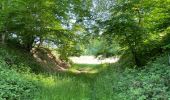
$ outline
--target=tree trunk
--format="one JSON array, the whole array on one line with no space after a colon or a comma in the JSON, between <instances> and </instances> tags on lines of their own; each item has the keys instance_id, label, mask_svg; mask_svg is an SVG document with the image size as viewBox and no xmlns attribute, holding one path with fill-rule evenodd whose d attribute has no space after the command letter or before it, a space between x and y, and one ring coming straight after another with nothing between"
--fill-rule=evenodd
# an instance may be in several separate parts
<instances>
[{"instance_id":1,"label":"tree trunk","mask_svg":"<svg viewBox=\"0 0 170 100\"><path fill-rule=\"evenodd\" d=\"M168 53L168 63L170 66L170 53Z\"/></svg>"},{"instance_id":2,"label":"tree trunk","mask_svg":"<svg viewBox=\"0 0 170 100\"><path fill-rule=\"evenodd\" d=\"M38 42L40 42L37 47L39 48L41 45L42 47L43 41L42 37L40 37L40 41Z\"/></svg>"},{"instance_id":3,"label":"tree trunk","mask_svg":"<svg viewBox=\"0 0 170 100\"><path fill-rule=\"evenodd\" d=\"M137 55L135 48L136 47L132 45L126 34L125 33L126 41L128 44L128 46L131 52L133 57L133 61L136 66L141 66L140 61Z\"/></svg>"},{"instance_id":4,"label":"tree trunk","mask_svg":"<svg viewBox=\"0 0 170 100\"><path fill-rule=\"evenodd\" d=\"M23 45L26 50L30 51L32 49L34 41L34 37L32 36L26 36L28 37L24 37L23 41L24 39L24 45Z\"/></svg>"},{"instance_id":5,"label":"tree trunk","mask_svg":"<svg viewBox=\"0 0 170 100\"><path fill-rule=\"evenodd\" d=\"M3 33L1 39L2 37L2 44L5 44L5 39L6 35L4 34Z\"/></svg>"},{"instance_id":6,"label":"tree trunk","mask_svg":"<svg viewBox=\"0 0 170 100\"><path fill-rule=\"evenodd\" d=\"M138 67L141 66L140 60L139 59L135 50L134 51L132 47L131 50L133 56L134 64L138 66Z\"/></svg>"}]
</instances>

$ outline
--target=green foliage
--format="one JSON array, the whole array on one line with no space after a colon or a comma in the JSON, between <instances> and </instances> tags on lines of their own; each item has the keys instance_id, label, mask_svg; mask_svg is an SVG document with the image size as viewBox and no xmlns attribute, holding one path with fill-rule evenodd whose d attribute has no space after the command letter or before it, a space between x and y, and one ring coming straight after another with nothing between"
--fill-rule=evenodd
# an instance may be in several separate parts
<instances>
[{"instance_id":1,"label":"green foliage","mask_svg":"<svg viewBox=\"0 0 170 100\"><path fill-rule=\"evenodd\" d=\"M2 40L5 38L6 45L14 46L21 49L10 48L0 44L0 99L5 100L30 100L34 99L43 100L90 100L88 99L97 100L170 100L170 68L168 64L168 55L163 55L156 59L157 56L163 53L163 49L169 51L170 43L170 0L88 0L0 0L0 35ZM33 58L29 51L34 47L38 47L40 46L51 48L55 47L60 56L60 59L68 61L68 56L80 56L82 49L87 48L86 54L103 55L106 57L112 56L124 53L118 63L111 65L109 69L101 73L81 73L81 70L103 70L106 68L97 68L101 66L77 65L76 69L72 68L68 71L72 70L74 72L67 73L68 72L54 74L48 73L43 74L39 72L46 72ZM134 67L146 65L140 69L131 69L121 70L133 64L138 65ZM156 61L150 61L152 57ZM96 77L90 77L94 75Z\"/></svg>"},{"instance_id":2,"label":"green foliage","mask_svg":"<svg viewBox=\"0 0 170 100\"><path fill-rule=\"evenodd\" d=\"M33 47L34 47L38 45L38 47L43 45L41 44L47 44L51 46L52 47L56 46L61 54L62 59L67 59L68 56L73 55L77 55L82 52L81 51L77 46L77 42L81 42L77 33L78 32L83 33L79 30L75 30L75 26L83 27L82 23L85 17L89 17L90 15L91 0L81 1L83 0L71 0L73 1L65 0L45 0L47 1L41 0L34 0L30 1L22 0L1 0L0 2L0 36L2 35L1 34L5 34L5 40L8 40L9 44L19 46L17 47L23 48L30 51Z\"/></svg>"},{"instance_id":3,"label":"green foliage","mask_svg":"<svg viewBox=\"0 0 170 100\"><path fill-rule=\"evenodd\" d=\"M34 83L30 80L27 80L23 75L18 73L14 70L10 70L7 68L5 68L9 65L6 65L4 61L3 61L1 57L0 60L0 88L0 99L3 100L10 100L29 99L33 98L35 96L31 93L34 92L38 89L37 88Z\"/></svg>"},{"instance_id":4,"label":"green foliage","mask_svg":"<svg viewBox=\"0 0 170 100\"><path fill-rule=\"evenodd\" d=\"M0 92L0 99L6 99L10 100L19 99L30 100L28 99L43 100L67 100L69 99L78 100L82 99L87 100L91 99L104 100L130 100L134 99L137 100L154 99L169 100L170 91L170 86L169 88L170 80L169 81L170 73L170 69L168 63L168 55L163 55L159 57L154 61L150 61L143 69L129 69L123 70L122 67L127 65L123 62L118 62L114 64L110 64L110 66L106 65L76 65L69 70L73 72L60 72L55 74L47 73L42 74L42 73L37 74L31 73L29 68L34 65L31 63L24 63L23 58L19 55L24 55L19 52L13 51L6 49L2 49L1 47L0 54L4 56L0 56ZM16 61L23 62L22 64L13 64L7 65L3 57L9 56L12 59L19 59L20 56L22 58ZM74 73L75 70L84 70L93 72L93 70L99 70L94 73L79 73L81 74ZM30 57L25 57L25 62L29 62L28 58Z\"/></svg>"},{"instance_id":5,"label":"green foliage","mask_svg":"<svg viewBox=\"0 0 170 100\"><path fill-rule=\"evenodd\" d=\"M120 49L121 49L119 44L114 40L113 40L109 42L108 41L107 39L101 37L99 38L92 39L89 41L92 41L88 44L85 44L84 47L84 55L93 55L97 56L110 57L117 55L120 55L121 51Z\"/></svg>"},{"instance_id":6,"label":"green foliage","mask_svg":"<svg viewBox=\"0 0 170 100\"><path fill-rule=\"evenodd\" d=\"M170 71L170 69L168 63L168 57L166 56L162 56L155 61L153 62L149 62L147 66L144 67L146 68L141 70L129 69L125 70L125 72L124 72L118 77L119 79L118 81L114 83L113 87L113 91L116 91L118 97L123 100L133 100L131 99L140 100L150 99L163 100L168 100L170 97L170 90L169 92L170 86L168 85L170 81L169 79Z\"/></svg>"},{"instance_id":7,"label":"green foliage","mask_svg":"<svg viewBox=\"0 0 170 100\"><path fill-rule=\"evenodd\" d=\"M159 55L162 51L162 47L168 44L169 44L169 13L169 6L170 2L166 0L135 0L115 0L113 4L109 6L110 8L105 7L106 6L110 4L105 4L101 1L99 0L95 0L98 2L103 4L101 5L96 5L99 11L100 10L104 10L100 13L106 13L106 19L99 17L99 23L100 27L99 28L102 37L107 39L107 44L114 44L109 41L115 40L121 47L120 51L121 50L125 51L125 55L130 55L131 53L134 64L138 66L142 66L146 64L148 60L156 55ZM105 53L110 50L110 49L105 51ZM105 8L101 8L99 7L103 7ZM108 53L110 56L109 51ZM109 0L106 1L109 2Z\"/></svg>"},{"instance_id":8,"label":"green foliage","mask_svg":"<svg viewBox=\"0 0 170 100\"><path fill-rule=\"evenodd\" d=\"M14 47L10 47L2 45L0 45L1 49L0 47L0 55L2 56L0 56L2 59L7 65L6 67L8 67L10 69L14 69L18 71L19 72L39 72L43 71L42 68L32 56L29 52L22 50L22 49L20 50Z\"/></svg>"},{"instance_id":9,"label":"green foliage","mask_svg":"<svg viewBox=\"0 0 170 100\"><path fill-rule=\"evenodd\" d=\"M167 55L163 55L154 60L155 61L151 61L142 69L131 69L124 67L126 68L125 70L121 68L124 66L126 66L126 64L124 65L123 62L119 62L111 65L110 68L109 68L102 73L99 74L94 81L94 91L93 91L95 94L93 98L93 99L102 100L169 100L170 98L170 85L169 87L170 81L170 69L168 63L168 57Z\"/></svg>"},{"instance_id":10,"label":"green foliage","mask_svg":"<svg viewBox=\"0 0 170 100\"><path fill-rule=\"evenodd\" d=\"M33 60L32 56L29 55L27 51L22 51L15 48L5 46L0 48L0 76L0 99L5 100L49 100L67 100L71 98L72 99L79 100L83 98L83 99L88 100L90 97L90 78L88 78L84 75L76 76L74 74L60 73L59 72L55 74L49 73L40 73L42 69L41 67L37 66L39 64ZM7 58L9 59L4 59ZM67 92L68 94L65 93Z\"/></svg>"}]
</instances>

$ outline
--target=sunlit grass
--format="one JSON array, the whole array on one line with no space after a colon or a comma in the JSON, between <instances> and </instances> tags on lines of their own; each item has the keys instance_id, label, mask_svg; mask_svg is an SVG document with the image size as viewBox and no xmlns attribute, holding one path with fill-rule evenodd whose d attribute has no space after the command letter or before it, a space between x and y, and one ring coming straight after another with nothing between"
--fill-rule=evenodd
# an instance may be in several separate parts
<instances>
[{"instance_id":1,"label":"sunlit grass","mask_svg":"<svg viewBox=\"0 0 170 100\"><path fill-rule=\"evenodd\" d=\"M83 64L74 64L72 68L68 71L55 74L51 75L53 74L48 75L44 74L29 76L28 74L27 78L36 82L36 84L39 84L39 89L37 93L36 92L37 96L35 98L35 100L92 100L92 99L95 95L96 94L93 88L94 88L96 77L95 77L99 70L102 70L107 68L107 65L103 64L105 65ZM90 72L88 73L82 73L76 74L76 70L80 70ZM92 74L91 73L95 71L97 72ZM75 71L73 71L74 69Z\"/></svg>"},{"instance_id":2,"label":"sunlit grass","mask_svg":"<svg viewBox=\"0 0 170 100\"><path fill-rule=\"evenodd\" d=\"M46 77L42 75L34 76L35 77L31 79L33 80L39 85L39 89L37 93L36 92L37 96L36 95L35 100L89 100L90 95L91 91L90 83L90 79L87 78L82 76L79 77L78 75L77 77L66 75L58 75L60 74Z\"/></svg>"},{"instance_id":3,"label":"sunlit grass","mask_svg":"<svg viewBox=\"0 0 170 100\"><path fill-rule=\"evenodd\" d=\"M36 97L36 100L89 100L90 90L89 83L86 83L80 80L77 80L73 78L69 78L63 77L63 79L60 79L56 81L56 84L50 87L46 86L42 87L39 92L39 96Z\"/></svg>"},{"instance_id":4,"label":"sunlit grass","mask_svg":"<svg viewBox=\"0 0 170 100\"><path fill-rule=\"evenodd\" d=\"M78 72L82 73L80 72L84 73L91 74L96 74L103 70L107 68L109 66L106 64L99 64L101 65L97 64L75 64L68 70L74 73L78 73Z\"/></svg>"}]
</instances>

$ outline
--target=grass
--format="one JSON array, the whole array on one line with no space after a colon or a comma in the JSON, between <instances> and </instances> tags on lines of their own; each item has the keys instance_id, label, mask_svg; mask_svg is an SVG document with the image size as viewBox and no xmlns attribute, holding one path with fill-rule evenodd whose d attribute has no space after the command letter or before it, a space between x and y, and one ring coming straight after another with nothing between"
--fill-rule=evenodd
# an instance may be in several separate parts
<instances>
[{"instance_id":1,"label":"grass","mask_svg":"<svg viewBox=\"0 0 170 100\"><path fill-rule=\"evenodd\" d=\"M93 98L97 98L95 96L96 94L94 88L96 78L98 74L96 73L81 73L77 74L76 72L72 71L69 73L70 72L62 73L58 73L50 76L46 79L50 79L51 80L51 84L50 86L47 80L44 85L41 85L41 87L38 94L40 95L36 96L36 100L96 100ZM92 65L76 64L70 69L75 70L79 69L84 70L86 70L91 68L91 71L99 69L100 70L106 67L106 65Z\"/></svg>"},{"instance_id":2,"label":"grass","mask_svg":"<svg viewBox=\"0 0 170 100\"><path fill-rule=\"evenodd\" d=\"M69 71L75 73L78 71L81 72L92 74L96 74L101 72L106 69L107 69L108 65L106 64L73 64L73 67L70 68Z\"/></svg>"},{"instance_id":3,"label":"grass","mask_svg":"<svg viewBox=\"0 0 170 100\"><path fill-rule=\"evenodd\" d=\"M40 89L39 96L35 98L38 100L89 100L90 94L90 86L89 82L85 82L80 80L75 80L77 79L67 77L63 77L63 79L56 79L59 77L56 77L55 82L56 83L51 86L47 85L45 85Z\"/></svg>"},{"instance_id":4,"label":"grass","mask_svg":"<svg viewBox=\"0 0 170 100\"><path fill-rule=\"evenodd\" d=\"M54 87L46 89L44 89L45 93L41 99L47 97L47 98L43 100L170 100L170 68L167 62L168 62L168 57L167 55L163 55L159 57L154 61L149 62L143 69L130 69L128 68L124 70L118 70L117 67L120 67L121 64L119 63L112 64L111 67L106 67L108 68L104 67L109 65L81 65L83 64L76 65L71 69L85 69L85 70L90 68L95 70L96 69L101 69L104 71L97 71L99 72L94 74L87 73L73 74L73 72L69 74L67 73L63 73L55 76L59 81L56 80ZM47 90L52 91L47 93ZM105 68L105 70L102 69Z\"/></svg>"},{"instance_id":5,"label":"grass","mask_svg":"<svg viewBox=\"0 0 170 100\"><path fill-rule=\"evenodd\" d=\"M11 51L7 48L0 48L0 80L0 100L60 100L170 100L170 68L168 64L168 55L164 54L153 61L148 62L148 64L142 69L132 69L127 68L127 62L118 62L114 64L107 65L107 64L98 65L86 64L74 64L68 71L62 72L52 73L48 73L44 71L39 71L41 67L34 62L30 63L31 56L23 54L18 51L8 52ZM4 60L5 58L9 58L14 62L9 65L6 64ZM122 70L126 67L127 69Z\"/></svg>"},{"instance_id":6,"label":"grass","mask_svg":"<svg viewBox=\"0 0 170 100\"><path fill-rule=\"evenodd\" d=\"M22 90L20 91L17 90L21 88L25 89L25 85L26 87L28 86L24 83L25 81L30 83L28 87L31 89L33 88L31 87L35 87L35 91L33 92L23 92L26 94L32 95L34 99L32 100L91 100L91 98L93 98L95 94L93 85L95 81L95 78L100 71L106 68L106 65L90 65L76 64L66 72L50 73L49 73L42 71L38 71L42 68L38 66L35 66L37 62L33 62L31 55L27 54L27 52L22 52L22 50L15 49L7 47L2 47L0 50L0 54L4 56L0 56L0 60L5 63L4 59L8 58L13 62L9 65L3 64L4 68L6 67L8 71L9 70L14 69L16 74L20 74L17 77L16 83L21 85L17 85L18 87L15 91L18 91L17 96L18 94L17 99L21 98L21 95L18 95L19 93L22 94ZM13 85L14 84L10 82L13 80L13 75L12 73L8 73L11 78L8 80L4 79L4 85L9 83ZM7 90L4 88L9 88L4 86L3 90L0 87L0 91L12 92L14 90L11 90L12 87ZM77 73L78 69L80 71L86 71L89 73L85 73L83 72ZM16 99L16 97L12 96L11 97L12 99ZM25 98L25 100L30 100L29 96L28 98ZM16 94L14 92L10 95ZM20 78L21 75L24 78ZM21 82L17 81L21 79ZM1 62L0 65L2 65ZM2 75L4 74L3 72Z\"/></svg>"}]
</instances>

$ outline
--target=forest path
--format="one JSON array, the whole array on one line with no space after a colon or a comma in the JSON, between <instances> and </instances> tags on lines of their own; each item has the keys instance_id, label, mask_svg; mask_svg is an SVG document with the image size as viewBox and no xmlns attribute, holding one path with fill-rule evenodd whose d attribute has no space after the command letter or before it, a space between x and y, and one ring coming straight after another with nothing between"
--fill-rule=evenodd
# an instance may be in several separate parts
<instances>
[{"instance_id":1,"label":"forest path","mask_svg":"<svg viewBox=\"0 0 170 100\"><path fill-rule=\"evenodd\" d=\"M109 66L106 65L117 62L119 59L118 57L103 58L101 59L97 58L94 56L81 56L79 57L70 57L69 59L74 63L72 67L68 69L70 70L67 70L73 73L80 74L82 73L87 74L93 74L98 73L104 70Z\"/></svg>"}]
</instances>

